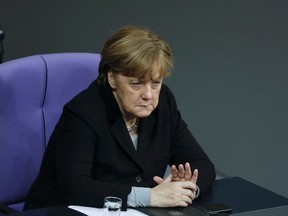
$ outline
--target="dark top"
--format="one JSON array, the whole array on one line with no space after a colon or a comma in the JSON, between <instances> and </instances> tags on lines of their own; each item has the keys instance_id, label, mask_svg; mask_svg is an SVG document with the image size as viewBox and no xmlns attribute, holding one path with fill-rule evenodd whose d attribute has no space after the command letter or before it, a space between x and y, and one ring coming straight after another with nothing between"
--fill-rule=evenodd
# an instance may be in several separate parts
<instances>
[{"instance_id":1,"label":"dark top","mask_svg":"<svg viewBox=\"0 0 288 216\"><path fill-rule=\"evenodd\" d=\"M130 192L132 186L147 187L153 187L157 184L153 180L154 175L163 176L168 165L189 162L193 171L196 167L199 171L199 176L197 184L203 194L213 182L215 178L215 171L214 166L194 138L181 118L173 95L167 86L163 84L160 94L158 107L148 117L141 119L138 128L138 147L136 152L118 105L109 86L99 85L94 81L89 87L74 98L64 106L63 112L50 138L43 160L39 174L30 191L25 204L25 209L44 207L56 205L80 205L102 207L105 196L112 195L122 198L124 211L127 206L127 196Z\"/></svg>"}]
</instances>

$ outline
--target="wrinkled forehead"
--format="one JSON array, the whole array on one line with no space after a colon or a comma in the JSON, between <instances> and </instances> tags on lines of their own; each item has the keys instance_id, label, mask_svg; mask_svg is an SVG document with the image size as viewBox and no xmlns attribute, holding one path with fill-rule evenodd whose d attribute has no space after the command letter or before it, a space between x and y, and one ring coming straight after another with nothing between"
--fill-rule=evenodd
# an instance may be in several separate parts
<instances>
[{"instance_id":1,"label":"wrinkled forehead","mask_svg":"<svg viewBox=\"0 0 288 216\"><path fill-rule=\"evenodd\" d=\"M161 79L165 77L166 70L161 64L157 64L156 62L149 67L141 67L133 69L130 69L120 73L125 76L132 77L145 81L153 80L157 80Z\"/></svg>"}]
</instances>

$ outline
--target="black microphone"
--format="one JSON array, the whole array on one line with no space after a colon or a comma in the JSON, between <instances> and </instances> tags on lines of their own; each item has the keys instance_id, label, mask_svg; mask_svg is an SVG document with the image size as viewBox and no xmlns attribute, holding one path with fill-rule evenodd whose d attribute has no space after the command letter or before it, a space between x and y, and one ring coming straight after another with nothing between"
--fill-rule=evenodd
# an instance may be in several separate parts
<instances>
[{"instance_id":1,"label":"black microphone","mask_svg":"<svg viewBox=\"0 0 288 216\"><path fill-rule=\"evenodd\" d=\"M4 62L3 61L4 49L2 40L3 41L5 37L5 35L4 31L1 25L0 26L0 63Z\"/></svg>"},{"instance_id":2,"label":"black microphone","mask_svg":"<svg viewBox=\"0 0 288 216\"><path fill-rule=\"evenodd\" d=\"M4 40L5 34L3 29L1 25L0 26L0 42L2 42Z\"/></svg>"}]
</instances>

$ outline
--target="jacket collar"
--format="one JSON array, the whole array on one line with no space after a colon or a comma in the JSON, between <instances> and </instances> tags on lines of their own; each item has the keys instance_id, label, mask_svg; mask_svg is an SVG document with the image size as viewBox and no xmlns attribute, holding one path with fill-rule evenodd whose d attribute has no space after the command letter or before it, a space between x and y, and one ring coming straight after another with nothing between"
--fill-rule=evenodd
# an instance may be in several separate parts
<instances>
[{"instance_id":1,"label":"jacket collar","mask_svg":"<svg viewBox=\"0 0 288 216\"><path fill-rule=\"evenodd\" d=\"M142 162L145 156L149 150L149 143L152 139L153 132L155 123L154 115L155 109L149 117L141 119L139 124L138 131L138 145L137 152L135 149L127 129L118 104L112 92L112 90L109 84L104 85L100 86L100 93L103 99L106 106L108 118L111 122L111 127L110 129L112 134L120 145L139 166L142 167Z\"/></svg>"},{"instance_id":2,"label":"jacket collar","mask_svg":"<svg viewBox=\"0 0 288 216\"><path fill-rule=\"evenodd\" d=\"M141 119L138 130L139 130L138 136L138 150L136 151L133 144L123 118L118 104L112 92L112 90L108 83L104 85L100 86L100 93L106 106L108 118L111 122L111 126L110 131L117 141L129 156L142 168L142 160L141 156L144 156L146 151L147 143L150 138L153 131L152 125L154 125L154 119L149 117L144 119Z\"/></svg>"},{"instance_id":3,"label":"jacket collar","mask_svg":"<svg viewBox=\"0 0 288 216\"><path fill-rule=\"evenodd\" d=\"M118 104L112 92L112 89L108 83L103 84L105 85L100 85L100 93L106 106L108 116L109 120L111 120L114 122L118 120L119 118L123 120L123 124L124 122L123 118Z\"/></svg>"}]
</instances>

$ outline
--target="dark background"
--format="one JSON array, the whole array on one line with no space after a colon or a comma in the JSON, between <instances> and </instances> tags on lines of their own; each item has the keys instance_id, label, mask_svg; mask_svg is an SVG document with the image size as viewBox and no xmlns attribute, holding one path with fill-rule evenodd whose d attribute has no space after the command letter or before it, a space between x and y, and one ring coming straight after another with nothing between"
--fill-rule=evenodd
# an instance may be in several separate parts
<instances>
[{"instance_id":1,"label":"dark background","mask_svg":"<svg viewBox=\"0 0 288 216\"><path fill-rule=\"evenodd\" d=\"M126 24L144 25L158 33L169 42L174 53L175 65L173 76L165 80L175 93L180 110L190 129L213 161L220 176L239 176L285 196L288 197L288 171L287 167L288 137L288 0L282 0L181 0L155 0L151 1L135 0L59 0L55 1L33 0L0 0L0 22L6 34L4 39L5 61L21 57L37 54L60 52L100 52L105 41L111 32Z\"/></svg>"}]
</instances>

